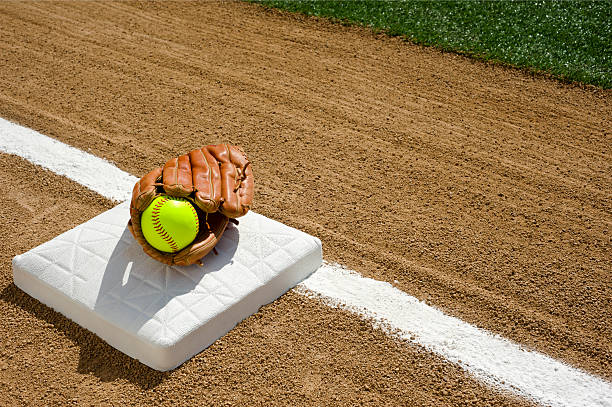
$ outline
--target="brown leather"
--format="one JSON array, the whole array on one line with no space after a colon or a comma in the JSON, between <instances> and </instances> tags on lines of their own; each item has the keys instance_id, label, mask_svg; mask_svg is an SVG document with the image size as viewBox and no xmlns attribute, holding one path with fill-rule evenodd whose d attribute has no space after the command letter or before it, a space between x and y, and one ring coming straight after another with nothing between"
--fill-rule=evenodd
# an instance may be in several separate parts
<instances>
[{"instance_id":1,"label":"brown leather","mask_svg":"<svg viewBox=\"0 0 612 407\"><path fill-rule=\"evenodd\" d=\"M231 218L237 218L247 213L252 202L254 189L252 168L246 155L239 147L225 144L210 145L168 161L163 168L163 187L167 194L175 196L188 197L193 193L194 201L199 208L208 213L218 211Z\"/></svg>"},{"instance_id":2,"label":"brown leather","mask_svg":"<svg viewBox=\"0 0 612 407\"><path fill-rule=\"evenodd\" d=\"M242 216L248 212L252 203L254 184L252 168L245 153L239 147L225 144L207 146L170 160L161 168L156 168L141 178L134 186L130 208L131 217L128 227L136 240L140 243L146 253L160 262L171 265L188 265L196 263L213 249L223 234L230 219ZM197 237L190 245L175 254L160 251L151 246L144 237L140 223L141 214L157 196L162 194L187 198L197 206L201 227Z\"/></svg>"}]
</instances>

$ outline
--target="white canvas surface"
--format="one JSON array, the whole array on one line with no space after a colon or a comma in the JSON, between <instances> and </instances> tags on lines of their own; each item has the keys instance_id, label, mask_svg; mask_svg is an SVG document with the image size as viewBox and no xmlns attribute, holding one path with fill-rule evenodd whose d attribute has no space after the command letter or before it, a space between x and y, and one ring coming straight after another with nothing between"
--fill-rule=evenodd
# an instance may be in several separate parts
<instances>
[{"instance_id":1,"label":"white canvas surface","mask_svg":"<svg viewBox=\"0 0 612 407\"><path fill-rule=\"evenodd\" d=\"M99 336L115 348L157 370L168 370L176 367L211 344L242 320L257 311L261 306L274 300L319 268L322 262L321 243L319 239L252 212L241 218L238 227L230 224L217 247L218 255L211 253L203 259L204 266L170 267L153 260L143 252L126 227L129 216L129 203L126 202L13 259L14 282L22 290Z\"/></svg>"}]
</instances>

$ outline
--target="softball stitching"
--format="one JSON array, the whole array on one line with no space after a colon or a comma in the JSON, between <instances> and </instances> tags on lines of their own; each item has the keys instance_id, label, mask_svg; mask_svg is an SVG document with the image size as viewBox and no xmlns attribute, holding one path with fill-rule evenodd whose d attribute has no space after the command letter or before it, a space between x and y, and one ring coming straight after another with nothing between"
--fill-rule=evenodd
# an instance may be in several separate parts
<instances>
[{"instance_id":1,"label":"softball stitching","mask_svg":"<svg viewBox=\"0 0 612 407\"><path fill-rule=\"evenodd\" d=\"M178 251L179 249L178 245L175 241L167 232L162 226L161 221L159 217L161 209L165 203L169 201L167 198L164 197L156 202L152 210L152 223L156 232L170 247L174 251ZM196 212L194 207L190 204L189 206L194 214L196 225L199 230L199 219ZM180 198L176 197L172 199L183 201L187 201L189 203L187 200Z\"/></svg>"}]
</instances>

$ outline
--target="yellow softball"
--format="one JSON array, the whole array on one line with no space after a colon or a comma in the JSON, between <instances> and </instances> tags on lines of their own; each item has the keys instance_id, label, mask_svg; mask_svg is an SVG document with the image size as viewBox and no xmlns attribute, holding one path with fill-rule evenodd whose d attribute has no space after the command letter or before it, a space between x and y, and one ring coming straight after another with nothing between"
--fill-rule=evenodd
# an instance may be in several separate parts
<instances>
[{"instance_id":1,"label":"yellow softball","mask_svg":"<svg viewBox=\"0 0 612 407\"><path fill-rule=\"evenodd\" d=\"M186 199L162 195L153 200L141 215L141 227L145 238L150 245L161 251L173 253L184 248L192 242L198 234L199 228L199 221L197 213L193 205Z\"/></svg>"}]
</instances>

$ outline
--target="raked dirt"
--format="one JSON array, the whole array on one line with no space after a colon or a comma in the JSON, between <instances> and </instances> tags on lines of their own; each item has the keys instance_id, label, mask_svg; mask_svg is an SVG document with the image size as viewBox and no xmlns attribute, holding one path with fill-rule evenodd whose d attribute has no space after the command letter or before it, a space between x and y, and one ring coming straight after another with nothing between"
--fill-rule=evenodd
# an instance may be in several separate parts
<instances>
[{"instance_id":1,"label":"raked dirt","mask_svg":"<svg viewBox=\"0 0 612 407\"><path fill-rule=\"evenodd\" d=\"M10 264L12 253L25 251L113 206L112 202L73 182L15 156L1 154L0 182L5 186L4 205L0 209L0 226L12 238L0 242L1 261L0 268L0 406L82 405L86 406L217 405L303 406L318 405L500 405L529 405L515 396L493 390L467 374L459 367L414 345L397 341L349 312L333 309L292 291L246 320L206 350L171 372L158 372L117 351L91 333L19 290L12 282Z\"/></svg>"},{"instance_id":2,"label":"raked dirt","mask_svg":"<svg viewBox=\"0 0 612 407\"><path fill-rule=\"evenodd\" d=\"M242 3L93 3L89 2L25 3L0 3L0 115L113 162L126 171L139 175L175 155L206 144L227 140L242 145L253 160L257 183L254 210L322 238L326 259L340 262L368 277L383 280L455 316L604 377L612 378L612 294L610 229L612 221L611 92L569 85L411 45L401 40ZM115 404L123 397L141 402L187 397L194 392L213 401L264 393L278 403L330 404L339 379L349 376L344 403L404 404L477 402L518 403L481 386L457 369L415 348L394 342L345 313L292 294L261 310L216 346L227 346L225 355L215 346L172 374L161 375L138 366L73 324L20 294L10 283L10 258L106 209L110 203L58 176L31 174L40 171L13 157L2 156L6 195L18 194L1 214L11 237L4 248L1 335L31 344L1 342L14 359L0 358L0 382L12 402L29 401L45 388L59 397L48 399L60 403L68 395L94 404L108 393ZM313 363L305 349L316 339L341 359L320 358L311 400L282 398L297 394L297 382ZM242 346L264 330L260 318L278 330L271 343L257 340L250 353ZM274 358L274 372L265 373L265 391L257 388L263 358ZM381 388L353 380L356 373L365 371ZM388 377L403 390L384 392ZM37 385L45 371L57 384ZM29 198L31 211L19 207L20 197ZM47 199L54 199L54 210L40 211ZM232 390L233 379L253 382ZM287 323L295 336L280 340L287 331Z\"/></svg>"}]
</instances>

